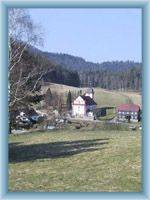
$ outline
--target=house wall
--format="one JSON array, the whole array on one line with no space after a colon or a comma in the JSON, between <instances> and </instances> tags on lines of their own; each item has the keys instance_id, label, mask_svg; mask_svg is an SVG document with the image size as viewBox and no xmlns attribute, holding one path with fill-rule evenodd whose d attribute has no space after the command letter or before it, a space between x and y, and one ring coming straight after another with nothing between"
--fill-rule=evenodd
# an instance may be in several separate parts
<instances>
[{"instance_id":1,"label":"house wall","mask_svg":"<svg viewBox=\"0 0 150 200\"><path fill-rule=\"evenodd\" d=\"M132 116L131 117L130 121L136 122L139 121L139 114L141 113L137 112L132 112L122 111L118 111L118 119L121 120L126 120L126 116L128 115Z\"/></svg>"},{"instance_id":2,"label":"house wall","mask_svg":"<svg viewBox=\"0 0 150 200\"><path fill-rule=\"evenodd\" d=\"M85 106L83 105L72 105L72 112L73 116L84 116L86 114L85 110Z\"/></svg>"},{"instance_id":3,"label":"house wall","mask_svg":"<svg viewBox=\"0 0 150 200\"><path fill-rule=\"evenodd\" d=\"M92 110L96 108L96 105L88 105L90 106L86 106L86 110L88 110L88 109L92 111Z\"/></svg>"},{"instance_id":4,"label":"house wall","mask_svg":"<svg viewBox=\"0 0 150 200\"><path fill-rule=\"evenodd\" d=\"M72 115L75 116L82 116L86 115L86 111L85 104L84 100L79 96L73 103L72 106Z\"/></svg>"}]
</instances>

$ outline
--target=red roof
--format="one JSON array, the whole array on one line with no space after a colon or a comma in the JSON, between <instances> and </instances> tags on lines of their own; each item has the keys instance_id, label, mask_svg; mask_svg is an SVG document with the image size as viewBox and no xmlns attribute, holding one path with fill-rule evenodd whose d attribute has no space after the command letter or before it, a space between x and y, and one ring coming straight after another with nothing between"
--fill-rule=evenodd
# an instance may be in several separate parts
<instances>
[{"instance_id":1,"label":"red roof","mask_svg":"<svg viewBox=\"0 0 150 200\"><path fill-rule=\"evenodd\" d=\"M134 112L138 112L140 110L140 106L139 106L135 104L123 104L117 107L118 112L119 111L123 111Z\"/></svg>"}]
</instances>

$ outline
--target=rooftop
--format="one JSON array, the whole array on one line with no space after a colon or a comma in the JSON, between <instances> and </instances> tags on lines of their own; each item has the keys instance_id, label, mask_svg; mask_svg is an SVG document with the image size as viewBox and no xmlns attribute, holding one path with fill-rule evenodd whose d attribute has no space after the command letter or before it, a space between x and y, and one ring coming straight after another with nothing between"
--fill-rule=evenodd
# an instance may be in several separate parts
<instances>
[{"instance_id":1,"label":"rooftop","mask_svg":"<svg viewBox=\"0 0 150 200\"><path fill-rule=\"evenodd\" d=\"M136 112L140 111L140 106L135 104L123 104L117 107L118 112L119 111L123 111Z\"/></svg>"},{"instance_id":2,"label":"rooftop","mask_svg":"<svg viewBox=\"0 0 150 200\"><path fill-rule=\"evenodd\" d=\"M91 97L87 96L81 95L81 98L85 101L86 105L98 105L96 103Z\"/></svg>"}]
</instances>

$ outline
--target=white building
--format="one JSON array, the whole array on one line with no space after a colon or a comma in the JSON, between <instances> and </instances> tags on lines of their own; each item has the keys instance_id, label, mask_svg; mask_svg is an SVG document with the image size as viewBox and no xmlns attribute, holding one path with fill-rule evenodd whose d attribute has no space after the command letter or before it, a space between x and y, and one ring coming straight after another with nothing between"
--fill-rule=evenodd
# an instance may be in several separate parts
<instances>
[{"instance_id":1,"label":"white building","mask_svg":"<svg viewBox=\"0 0 150 200\"><path fill-rule=\"evenodd\" d=\"M73 101L72 106L72 115L75 116L81 117L85 116L89 116L91 115L92 117L92 110L96 108L97 105L95 101L93 100L94 96L94 90L91 88L90 87L84 95L81 95L79 96Z\"/></svg>"}]
</instances>

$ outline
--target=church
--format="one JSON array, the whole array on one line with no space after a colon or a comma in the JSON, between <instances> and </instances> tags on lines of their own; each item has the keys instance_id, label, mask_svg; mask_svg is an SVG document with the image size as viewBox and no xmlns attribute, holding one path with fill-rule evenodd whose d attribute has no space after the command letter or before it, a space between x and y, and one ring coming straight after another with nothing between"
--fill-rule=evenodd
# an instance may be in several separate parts
<instances>
[{"instance_id":1,"label":"church","mask_svg":"<svg viewBox=\"0 0 150 200\"><path fill-rule=\"evenodd\" d=\"M96 108L97 105L95 101L94 100L94 92L93 88L88 88L85 94L83 95L78 96L73 102L72 105L72 115L75 117L94 116L93 115L92 111Z\"/></svg>"}]
</instances>

